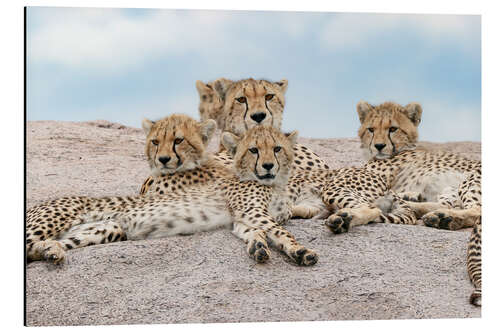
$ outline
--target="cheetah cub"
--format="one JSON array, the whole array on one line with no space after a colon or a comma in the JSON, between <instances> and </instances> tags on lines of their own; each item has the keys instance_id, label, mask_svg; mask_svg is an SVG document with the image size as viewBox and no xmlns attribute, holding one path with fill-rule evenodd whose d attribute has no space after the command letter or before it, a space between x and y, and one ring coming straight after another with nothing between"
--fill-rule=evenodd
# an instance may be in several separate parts
<instances>
[{"instance_id":1,"label":"cheetah cub","mask_svg":"<svg viewBox=\"0 0 500 333\"><path fill-rule=\"evenodd\" d=\"M285 96L289 81L285 79L276 82L265 80L246 79L235 81L221 78L205 84L200 81L195 82L200 98L199 107L201 119L215 119L220 129L241 136L249 129L256 126L266 125L281 129L285 104ZM329 169L328 165L316 154L308 148L300 144L295 144L293 148L295 153L293 168L308 171L312 169ZM223 150L219 154L224 155Z\"/></svg>"},{"instance_id":2,"label":"cheetah cub","mask_svg":"<svg viewBox=\"0 0 500 333\"><path fill-rule=\"evenodd\" d=\"M224 78L220 78L206 84L200 81L196 81L196 87L199 94L199 110L201 121L212 119L216 121L219 129L242 137L246 131L256 126L266 125L280 129L283 117L285 102L285 95L289 82L285 79L275 82L264 80L245 79L237 81L232 81ZM328 164L310 149L303 145L297 143L293 145L294 159L292 166L292 173L298 170L310 171L316 169L329 169ZM228 166L233 165L232 157L221 143L219 152L213 158ZM153 182L154 174L145 180L141 187L140 194L150 193L149 184Z\"/></svg>"},{"instance_id":3,"label":"cheetah cub","mask_svg":"<svg viewBox=\"0 0 500 333\"><path fill-rule=\"evenodd\" d=\"M233 224L233 232L248 244L247 251L258 263L269 259L268 239L300 265L313 265L317 260L316 253L298 244L293 236L278 224L290 216L280 194L286 182L291 149L290 145L296 134L287 137L278 132L263 128L259 131L250 133L241 140L227 133L225 143L236 154L250 144L260 152L258 156L268 156L253 164L245 153L239 154L241 163L230 169L205 154L203 143L207 141L215 124L211 121L203 125L186 116L175 115L156 123L145 122L145 128L164 135L149 139L155 147L148 157L153 172L164 175L154 178L160 182L151 185L160 186L167 195L160 195L94 198L86 197L71 197L58 199L32 208L27 212L27 248L28 260L47 260L58 264L64 260L66 250L128 239L133 240L159 238L180 234L188 234ZM178 159L171 164L165 158L171 151ZM173 123L177 134L173 138L167 135ZM161 150L167 146L162 144L172 141L172 149ZM271 149L276 160L268 160ZM259 140L266 135L267 140Z\"/></svg>"},{"instance_id":4,"label":"cheetah cub","mask_svg":"<svg viewBox=\"0 0 500 333\"><path fill-rule=\"evenodd\" d=\"M366 169L388 180L392 190L405 199L418 218L422 219L426 226L451 230L469 227L473 227L468 247L467 268L475 289L470 299L473 304L480 305L481 299L481 161L472 160L457 154L446 152L417 149L418 127L421 121L422 107L417 103L412 103L405 106L390 102L374 106L362 101L357 104L357 110L361 124L358 134L362 142L361 146L370 159L365 165Z\"/></svg>"}]
</instances>

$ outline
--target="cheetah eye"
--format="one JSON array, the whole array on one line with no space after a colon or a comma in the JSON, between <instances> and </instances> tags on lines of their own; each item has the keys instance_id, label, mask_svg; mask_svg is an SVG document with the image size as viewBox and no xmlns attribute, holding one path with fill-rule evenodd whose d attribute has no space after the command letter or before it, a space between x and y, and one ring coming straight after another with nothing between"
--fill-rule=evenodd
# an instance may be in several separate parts
<instances>
[{"instance_id":1,"label":"cheetah eye","mask_svg":"<svg viewBox=\"0 0 500 333\"><path fill-rule=\"evenodd\" d=\"M247 101L246 97L243 96L235 99L240 103L246 103Z\"/></svg>"},{"instance_id":2,"label":"cheetah eye","mask_svg":"<svg viewBox=\"0 0 500 333\"><path fill-rule=\"evenodd\" d=\"M160 143L159 142L158 140L151 140L151 143L156 146Z\"/></svg>"},{"instance_id":3,"label":"cheetah eye","mask_svg":"<svg viewBox=\"0 0 500 333\"><path fill-rule=\"evenodd\" d=\"M390 127L389 130L389 132L393 133L394 132L398 130L398 128L396 127Z\"/></svg>"},{"instance_id":4,"label":"cheetah eye","mask_svg":"<svg viewBox=\"0 0 500 333\"><path fill-rule=\"evenodd\" d=\"M250 148L249 151L253 154L257 154L258 153L258 149L254 147Z\"/></svg>"},{"instance_id":5,"label":"cheetah eye","mask_svg":"<svg viewBox=\"0 0 500 333\"><path fill-rule=\"evenodd\" d=\"M174 144L178 145L178 144L182 143L184 139L182 138L176 138L174 142Z\"/></svg>"},{"instance_id":6,"label":"cheetah eye","mask_svg":"<svg viewBox=\"0 0 500 333\"><path fill-rule=\"evenodd\" d=\"M370 127L369 129L368 127L368 131L372 133L374 132L374 128Z\"/></svg>"},{"instance_id":7,"label":"cheetah eye","mask_svg":"<svg viewBox=\"0 0 500 333\"><path fill-rule=\"evenodd\" d=\"M267 94L266 96L265 94L265 100L268 101L269 101L276 95L272 94Z\"/></svg>"},{"instance_id":8,"label":"cheetah eye","mask_svg":"<svg viewBox=\"0 0 500 333\"><path fill-rule=\"evenodd\" d=\"M277 153L280 151L281 151L282 147L278 146L277 145L274 149L274 152Z\"/></svg>"},{"instance_id":9,"label":"cheetah eye","mask_svg":"<svg viewBox=\"0 0 500 333\"><path fill-rule=\"evenodd\" d=\"M202 95L202 100L205 101L207 100L207 95Z\"/></svg>"}]
</instances>

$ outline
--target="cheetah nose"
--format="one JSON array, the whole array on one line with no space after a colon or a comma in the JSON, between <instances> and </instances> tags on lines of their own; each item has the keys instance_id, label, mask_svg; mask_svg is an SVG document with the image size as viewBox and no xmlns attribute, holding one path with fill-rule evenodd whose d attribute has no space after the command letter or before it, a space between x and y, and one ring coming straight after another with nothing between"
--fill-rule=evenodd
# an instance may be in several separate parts
<instances>
[{"instance_id":1,"label":"cheetah nose","mask_svg":"<svg viewBox=\"0 0 500 333\"><path fill-rule=\"evenodd\" d=\"M166 165L171 159L171 157L167 156L162 156L157 159L163 164Z\"/></svg>"},{"instance_id":2,"label":"cheetah nose","mask_svg":"<svg viewBox=\"0 0 500 333\"><path fill-rule=\"evenodd\" d=\"M386 147L386 144L376 144L374 145L375 147L378 151L382 151L383 148Z\"/></svg>"},{"instance_id":3,"label":"cheetah nose","mask_svg":"<svg viewBox=\"0 0 500 333\"><path fill-rule=\"evenodd\" d=\"M274 164L272 163L265 163L261 166L265 169L269 171L273 168Z\"/></svg>"},{"instance_id":4,"label":"cheetah nose","mask_svg":"<svg viewBox=\"0 0 500 333\"><path fill-rule=\"evenodd\" d=\"M260 123L266 118L266 114L262 112L258 112L260 113L255 113L251 115L251 120L252 118L255 122Z\"/></svg>"}]
</instances>

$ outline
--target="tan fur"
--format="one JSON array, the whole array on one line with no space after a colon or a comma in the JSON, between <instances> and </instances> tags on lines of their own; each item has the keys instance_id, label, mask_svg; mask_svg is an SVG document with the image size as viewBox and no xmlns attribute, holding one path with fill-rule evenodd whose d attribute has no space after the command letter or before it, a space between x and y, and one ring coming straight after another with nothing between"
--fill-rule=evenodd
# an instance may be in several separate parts
<instances>
[{"instance_id":1,"label":"tan fur","mask_svg":"<svg viewBox=\"0 0 500 333\"><path fill-rule=\"evenodd\" d=\"M251 115L257 113L258 108L251 109L265 102L270 110L260 124L267 124L280 129L283 115L283 110L285 103L284 95L286 91L288 84L287 80L282 80L278 82L273 82L262 80L247 79L238 81L232 81L224 78L220 78L206 84L198 80L196 84L200 99L199 107L201 120L212 119L216 120L219 128L237 135L241 135L247 130L257 125L257 122L251 118ZM328 165L316 154L308 148L300 144L296 144L293 146L295 157L292 170L303 170L307 171L315 169L329 169ZM221 150L217 155L217 159L228 164L232 162L221 144ZM246 97L249 105L249 112L242 113L240 104L235 98ZM270 101L265 101L265 97L256 98L266 90L275 95Z\"/></svg>"},{"instance_id":2,"label":"tan fur","mask_svg":"<svg viewBox=\"0 0 500 333\"><path fill-rule=\"evenodd\" d=\"M262 125L272 126L279 129L281 128L283 113L285 102L285 94L288 84L288 80L282 80L278 82L272 82L265 80L255 80L251 78L234 82L223 81L219 79L214 84L220 99L224 101L223 111L225 118L225 125L224 130L240 136L255 126Z\"/></svg>"},{"instance_id":3,"label":"tan fur","mask_svg":"<svg viewBox=\"0 0 500 333\"><path fill-rule=\"evenodd\" d=\"M283 136L279 130L271 127L260 126L251 130L253 135L246 135L244 139L238 141L238 138L231 133L225 132L222 139L223 143L230 152L238 147L234 154L234 162L238 171L238 177L242 180L253 180L265 183L271 182L286 186L288 177L279 177L279 175L287 176L290 170L293 158L293 143L295 143L297 132L293 132L287 137ZM264 167L266 166L271 167L269 170ZM272 178L262 179L267 176ZM234 142L238 142L237 147Z\"/></svg>"},{"instance_id":4,"label":"tan fur","mask_svg":"<svg viewBox=\"0 0 500 333\"><path fill-rule=\"evenodd\" d=\"M204 160L206 156L205 151L206 145L216 129L215 120L209 119L201 124L188 116L175 114L156 122L153 122L147 119L143 119L143 128L147 134L145 150L145 154L152 171L152 175L170 174L176 172L190 170L200 165Z\"/></svg>"},{"instance_id":5,"label":"tan fur","mask_svg":"<svg viewBox=\"0 0 500 333\"><path fill-rule=\"evenodd\" d=\"M224 102L214 88L216 83L220 85L228 85L233 82L229 80L224 78L220 78L206 84L201 81L196 81L196 87L200 98L199 105L200 120L203 122L209 119L214 119L217 123L217 127L222 130L225 126L225 117L223 111L224 106Z\"/></svg>"},{"instance_id":6,"label":"tan fur","mask_svg":"<svg viewBox=\"0 0 500 333\"><path fill-rule=\"evenodd\" d=\"M235 165L233 171L211 157L200 154L191 156L202 156L203 161L193 160L195 167L152 178L152 183L148 184L150 195L130 197L106 197L102 198L76 197L61 198L32 208L27 212L27 234L26 247L28 260L46 260L58 263L65 261L65 250L116 241L167 237L171 235L192 233L233 224L233 233L246 242L248 254L258 262L266 262L270 255L266 239L300 265L314 265L318 259L316 253L300 245L290 233L279 225L291 216L289 204L283 200L289 168L294 156L285 152L291 148L293 135L288 138L275 129L262 127L255 131L249 131L241 140L237 138L235 152L248 149L246 144L254 142L263 156L269 156L271 151L276 155L281 167L272 171L275 175L274 179L260 178L240 180L237 175L257 172L255 168L248 171L249 165L243 164ZM170 125L175 124L175 134L182 133L185 138L204 140L203 126L196 126L190 117L175 115L166 118L159 123L144 121L144 129L156 132L151 138L157 138L158 133L164 133L167 139L172 129ZM281 153L274 151L278 143L286 147ZM204 151L202 142L198 142L198 152Z\"/></svg>"},{"instance_id":7,"label":"tan fur","mask_svg":"<svg viewBox=\"0 0 500 333\"><path fill-rule=\"evenodd\" d=\"M398 104L391 102L386 102L377 106L373 106L364 101L360 101L357 106L357 110L361 125L358 131L358 135L362 143L361 147L367 151L370 157L374 157L378 159L388 158L397 153L407 150L414 149L418 138L418 134L417 127L420 122L422 110L421 106L417 103L411 103L404 107ZM383 149L378 150L375 145L385 145Z\"/></svg>"},{"instance_id":8,"label":"tan fur","mask_svg":"<svg viewBox=\"0 0 500 333\"><path fill-rule=\"evenodd\" d=\"M361 147L368 152L370 159L364 168L386 179L392 190L402 197L410 201L406 202L426 226L452 230L474 226L481 217L481 161L470 160L460 155L446 152L433 152L416 149L418 134L417 128L421 121L422 107L417 103L412 103L404 107L395 103L387 102L377 106L373 106L361 100L357 107L358 115L361 123L358 133L362 143ZM481 228L478 227L468 246L474 249L474 260L480 261L481 250L472 243L481 237ZM474 272L468 271L471 276L479 276L479 285L473 279L479 299L480 295L480 266L467 265L474 268ZM377 149L377 145L385 145L382 150Z\"/></svg>"}]
</instances>

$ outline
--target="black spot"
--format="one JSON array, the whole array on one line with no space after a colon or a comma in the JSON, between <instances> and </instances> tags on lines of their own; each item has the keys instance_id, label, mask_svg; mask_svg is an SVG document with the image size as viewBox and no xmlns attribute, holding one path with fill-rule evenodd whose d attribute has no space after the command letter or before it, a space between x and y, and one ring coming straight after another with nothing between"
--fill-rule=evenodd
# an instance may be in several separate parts
<instances>
[{"instance_id":1,"label":"black spot","mask_svg":"<svg viewBox=\"0 0 500 333\"><path fill-rule=\"evenodd\" d=\"M80 244L80 240L76 238L72 237L74 238L70 238L70 239L75 245L79 245Z\"/></svg>"}]
</instances>

